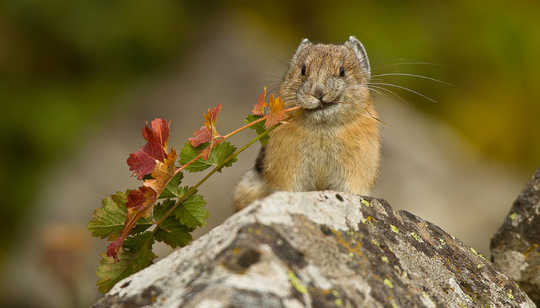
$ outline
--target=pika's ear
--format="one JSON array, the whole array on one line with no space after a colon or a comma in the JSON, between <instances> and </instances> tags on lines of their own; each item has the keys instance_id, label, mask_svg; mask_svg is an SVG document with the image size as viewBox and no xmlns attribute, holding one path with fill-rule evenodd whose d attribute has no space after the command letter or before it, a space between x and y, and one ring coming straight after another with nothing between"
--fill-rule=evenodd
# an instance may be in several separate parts
<instances>
[{"instance_id":1,"label":"pika's ear","mask_svg":"<svg viewBox=\"0 0 540 308\"><path fill-rule=\"evenodd\" d=\"M370 65L366 50L362 44L357 38L353 36L349 36L348 40L345 42L345 46L353 50L359 61L363 69L367 76L367 79L370 79L371 74L370 69Z\"/></svg>"},{"instance_id":2,"label":"pika's ear","mask_svg":"<svg viewBox=\"0 0 540 308\"><path fill-rule=\"evenodd\" d=\"M297 58L299 54L303 49L312 44L309 40L310 39L304 38L300 43L294 55L292 60L295 61Z\"/></svg>"}]
</instances>

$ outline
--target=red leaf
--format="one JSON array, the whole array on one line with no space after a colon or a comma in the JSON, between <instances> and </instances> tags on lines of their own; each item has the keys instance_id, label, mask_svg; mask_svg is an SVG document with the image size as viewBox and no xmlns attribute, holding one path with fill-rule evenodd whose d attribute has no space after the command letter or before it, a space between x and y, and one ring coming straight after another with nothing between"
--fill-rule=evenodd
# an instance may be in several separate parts
<instances>
[{"instance_id":1,"label":"red leaf","mask_svg":"<svg viewBox=\"0 0 540 308\"><path fill-rule=\"evenodd\" d=\"M131 154L127 160L130 169L138 178L140 180L146 175L151 173L154 168L157 161L163 161L167 156L167 150L169 134L169 123L163 119L158 118L151 121L152 128L149 127L147 122L142 131L143 137L147 140L146 144L134 153Z\"/></svg>"},{"instance_id":2,"label":"red leaf","mask_svg":"<svg viewBox=\"0 0 540 308\"><path fill-rule=\"evenodd\" d=\"M140 189L130 191L127 197L127 201L126 206L128 208L128 212L131 211L139 211L144 209L145 201L146 201L154 197L156 194L154 190L146 186L142 186L138 188Z\"/></svg>"},{"instance_id":3,"label":"red leaf","mask_svg":"<svg viewBox=\"0 0 540 308\"><path fill-rule=\"evenodd\" d=\"M168 142L169 134L169 123L165 119L159 118L155 118L157 119L152 120L151 124L152 128L150 129L147 122L143 130L143 137L150 143L159 143L162 147L166 147Z\"/></svg>"},{"instance_id":4,"label":"red leaf","mask_svg":"<svg viewBox=\"0 0 540 308\"><path fill-rule=\"evenodd\" d=\"M264 108L268 105L265 101L265 98L267 93L267 89L268 88L264 87L264 92L260 94L257 104L256 103L251 112L255 115L263 115L264 113Z\"/></svg>"},{"instance_id":5,"label":"red leaf","mask_svg":"<svg viewBox=\"0 0 540 308\"><path fill-rule=\"evenodd\" d=\"M212 129L213 126L215 128L218 116L222 108L222 105L220 104L219 103L216 107L209 109L206 115L204 115L205 122L205 126L209 128L210 129Z\"/></svg>"},{"instance_id":6,"label":"red leaf","mask_svg":"<svg viewBox=\"0 0 540 308\"><path fill-rule=\"evenodd\" d=\"M205 126L203 126L198 130L194 132L194 137L188 138L192 147L197 147L201 144L211 141L212 137L211 131Z\"/></svg>"},{"instance_id":7,"label":"red leaf","mask_svg":"<svg viewBox=\"0 0 540 308\"><path fill-rule=\"evenodd\" d=\"M123 237L119 237L114 241L110 243L107 247L107 256L112 257L114 257L115 260L118 260L117 255L119 250L122 245L124 239Z\"/></svg>"},{"instance_id":8,"label":"red leaf","mask_svg":"<svg viewBox=\"0 0 540 308\"><path fill-rule=\"evenodd\" d=\"M107 256L114 257L117 261L117 254L124 241L140 218L149 214L155 203L157 194L152 188L145 186L140 186L137 190L133 190L128 193L126 206L127 208L127 216L121 235L114 241L109 244L107 248Z\"/></svg>"},{"instance_id":9,"label":"red leaf","mask_svg":"<svg viewBox=\"0 0 540 308\"><path fill-rule=\"evenodd\" d=\"M142 186L135 190L129 191L126 204L127 210L127 216L120 236L107 247L107 256L114 257L117 261L117 255L125 240L139 219L149 215L156 202L157 198L175 174L175 164L177 157L174 147L168 152L169 123L162 119L154 119L151 123L151 128L146 124L143 130L143 136L147 142L142 148L131 154L127 161L130 168L141 180L146 174L151 174L153 178L145 180Z\"/></svg>"},{"instance_id":10,"label":"red leaf","mask_svg":"<svg viewBox=\"0 0 540 308\"><path fill-rule=\"evenodd\" d=\"M222 104L218 104L216 107L208 109L207 113L203 114L204 120L204 126L198 130L194 132L194 137L189 138L190 146L196 147L204 143L208 142L209 144L202 152L202 156L201 156L204 160L208 159L209 154L215 144L215 139L220 137L219 133L217 132L216 125L219 114L222 108Z\"/></svg>"},{"instance_id":11,"label":"red leaf","mask_svg":"<svg viewBox=\"0 0 540 308\"><path fill-rule=\"evenodd\" d=\"M132 171L138 178L140 180L146 175L151 173L155 166L156 160L161 161L167 156L162 146L157 143L148 143L134 153L130 154L129 159L128 157L127 162L130 167L130 171Z\"/></svg>"}]
</instances>

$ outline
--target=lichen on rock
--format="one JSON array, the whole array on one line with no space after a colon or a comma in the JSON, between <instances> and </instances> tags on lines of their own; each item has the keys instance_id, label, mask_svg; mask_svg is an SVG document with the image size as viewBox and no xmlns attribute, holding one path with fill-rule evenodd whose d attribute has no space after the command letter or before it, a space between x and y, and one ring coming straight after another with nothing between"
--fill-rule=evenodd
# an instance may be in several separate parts
<instances>
[{"instance_id":1,"label":"lichen on rock","mask_svg":"<svg viewBox=\"0 0 540 308\"><path fill-rule=\"evenodd\" d=\"M519 283L521 287L537 305L540 305L540 169L538 169L526 187L514 202L510 211L503 224L493 238L491 242L491 251L493 261L498 269Z\"/></svg>"},{"instance_id":2,"label":"lichen on rock","mask_svg":"<svg viewBox=\"0 0 540 308\"><path fill-rule=\"evenodd\" d=\"M121 281L97 303L95 307L516 307L535 307L532 302L517 284L498 271L481 255L433 224L405 211L395 211L382 199L326 191L322 192L292 193L280 192L255 202L188 246L175 252L146 269Z\"/></svg>"}]
</instances>

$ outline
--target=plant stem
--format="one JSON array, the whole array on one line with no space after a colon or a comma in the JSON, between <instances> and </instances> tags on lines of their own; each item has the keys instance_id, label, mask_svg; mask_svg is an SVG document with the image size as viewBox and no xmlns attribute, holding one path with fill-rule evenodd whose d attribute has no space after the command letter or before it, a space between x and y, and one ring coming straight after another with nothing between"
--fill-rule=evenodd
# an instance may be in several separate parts
<instances>
[{"instance_id":1,"label":"plant stem","mask_svg":"<svg viewBox=\"0 0 540 308\"><path fill-rule=\"evenodd\" d=\"M197 160L202 157L203 153L201 152L191 160L185 164L175 170L174 175L169 181L180 172L188 166L195 162ZM165 186L169 183L167 182Z\"/></svg>"},{"instance_id":2,"label":"plant stem","mask_svg":"<svg viewBox=\"0 0 540 308\"><path fill-rule=\"evenodd\" d=\"M201 185L216 172L222 169L224 165L233 159L237 157L240 153L244 151L259 140L270 133L273 130L280 125L276 125L257 136L236 151L232 154L227 157L223 162L218 165L213 169L202 179L188 190L185 195L178 199L174 206L169 209L165 214L159 221L155 223L156 227L153 231L155 233L162 222L181 204L194 193L196 192L198 187ZM261 118L260 120L265 118Z\"/></svg>"},{"instance_id":3,"label":"plant stem","mask_svg":"<svg viewBox=\"0 0 540 308\"><path fill-rule=\"evenodd\" d=\"M224 141L225 140L252 126L267 119L268 115L261 117L261 118L251 122L223 136L220 136L217 138L221 137ZM174 175L178 174L180 172L187 167L202 157L202 153L198 154L198 155L188 162L180 167L176 169ZM284 113L292 112L301 108L300 106L296 106L284 110Z\"/></svg>"},{"instance_id":4,"label":"plant stem","mask_svg":"<svg viewBox=\"0 0 540 308\"><path fill-rule=\"evenodd\" d=\"M250 123L235 130L224 136L222 137L225 139L226 139L242 131L243 130L252 126L267 119L268 115L261 118L251 122ZM284 110L284 113L286 113L297 110L301 108L300 106L296 106Z\"/></svg>"}]
</instances>

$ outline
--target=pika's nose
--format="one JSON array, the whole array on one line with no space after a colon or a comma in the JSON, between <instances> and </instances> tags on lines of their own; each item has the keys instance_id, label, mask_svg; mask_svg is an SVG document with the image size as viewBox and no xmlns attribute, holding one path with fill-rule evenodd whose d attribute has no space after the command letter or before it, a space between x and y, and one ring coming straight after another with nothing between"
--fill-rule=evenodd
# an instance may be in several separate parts
<instances>
[{"instance_id":1,"label":"pika's nose","mask_svg":"<svg viewBox=\"0 0 540 308\"><path fill-rule=\"evenodd\" d=\"M323 89L320 87L316 87L314 91L314 92L313 96L319 99L320 100L322 100L322 98L324 94Z\"/></svg>"}]
</instances>

